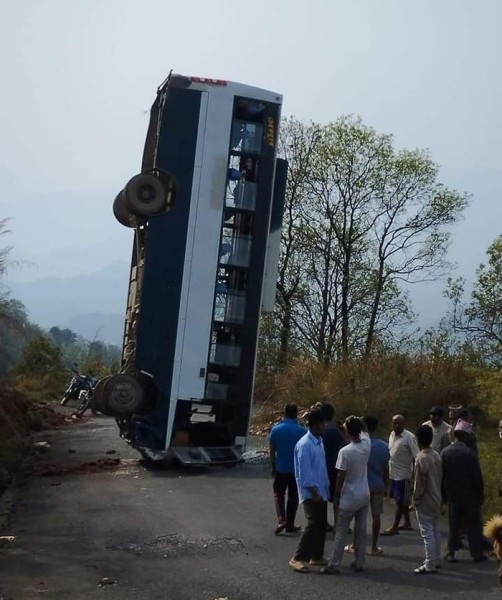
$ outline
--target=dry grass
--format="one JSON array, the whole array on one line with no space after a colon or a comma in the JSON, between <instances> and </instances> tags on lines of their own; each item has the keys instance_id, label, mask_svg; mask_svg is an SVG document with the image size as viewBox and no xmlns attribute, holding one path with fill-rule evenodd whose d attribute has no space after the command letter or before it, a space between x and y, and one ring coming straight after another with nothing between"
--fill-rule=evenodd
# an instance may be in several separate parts
<instances>
[{"instance_id":1,"label":"dry grass","mask_svg":"<svg viewBox=\"0 0 502 600\"><path fill-rule=\"evenodd\" d=\"M439 404L445 406L452 403L460 403L472 406L476 404L476 374L454 359L437 363L425 359L397 356L386 359L354 362L347 365L328 367L306 360L297 360L281 372L273 374L258 373L255 401L263 418L280 413L285 403L292 402L302 407L307 407L321 400L331 399L341 417L350 414L373 414L382 419L389 419L396 412L405 414L411 427L418 425L426 417L431 406Z\"/></svg>"},{"instance_id":2,"label":"dry grass","mask_svg":"<svg viewBox=\"0 0 502 600\"><path fill-rule=\"evenodd\" d=\"M338 418L342 419L351 414L361 415L372 414L380 419L380 435L385 438L389 434L392 415L398 413L404 414L408 421L407 427L412 431L428 417L430 408L436 404L445 407L456 402L470 407L476 417L481 465L485 479L486 497L484 512L486 517L500 510L500 503L502 495L502 473L500 467L502 456L502 441L498 436L497 422L502 418L502 374L496 371L473 368L453 356L434 360L429 357L394 356L366 362L361 361L329 368L307 360L298 360L280 373L258 373L255 396L255 415L251 432L264 436L268 434L271 425L282 417L284 404L291 402L305 409L319 401L329 400L336 408Z\"/></svg>"}]
</instances>

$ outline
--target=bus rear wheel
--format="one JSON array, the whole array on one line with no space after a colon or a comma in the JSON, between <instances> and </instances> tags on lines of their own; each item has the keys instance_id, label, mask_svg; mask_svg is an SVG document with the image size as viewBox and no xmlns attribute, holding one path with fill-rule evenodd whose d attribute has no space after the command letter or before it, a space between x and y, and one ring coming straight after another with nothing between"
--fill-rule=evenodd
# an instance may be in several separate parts
<instances>
[{"instance_id":1,"label":"bus rear wheel","mask_svg":"<svg viewBox=\"0 0 502 600\"><path fill-rule=\"evenodd\" d=\"M113 205L113 212L116 219L119 223L126 227L130 227L132 228L137 226L137 219L131 212L128 207L125 192L124 190L121 190L114 200Z\"/></svg>"},{"instance_id":2,"label":"bus rear wheel","mask_svg":"<svg viewBox=\"0 0 502 600\"><path fill-rule=\"evenodd\" d=\"M151 173L141 173L132 178L126 186L125 192L127 207L133 215L146 217L155 216L164 212L167 208L168 196L168 191L162 179Z\"/></svg>"}]
</instances>

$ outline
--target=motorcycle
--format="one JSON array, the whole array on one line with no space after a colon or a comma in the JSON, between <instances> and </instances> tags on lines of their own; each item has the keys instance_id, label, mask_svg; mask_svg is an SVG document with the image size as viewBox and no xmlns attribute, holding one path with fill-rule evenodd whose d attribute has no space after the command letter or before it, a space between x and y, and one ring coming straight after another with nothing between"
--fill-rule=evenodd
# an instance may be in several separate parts
<instances>
[{"instance_id":1,"label":"motorcycle","mask_svg":"<svg viewBox=\"0 0 502 600\"><path fill-rule=\"evenodd\" d=\"M72 370L74 374L60 402L62 406L66 405L70 400L77 400L78 404L74 414L81 417L90 406L94 415L97 411L92 407L92 400L93 392L97 382L97 380L91 372L88 376L79 372L77 363L74 363Z\"/></svg>"}]
</instances>

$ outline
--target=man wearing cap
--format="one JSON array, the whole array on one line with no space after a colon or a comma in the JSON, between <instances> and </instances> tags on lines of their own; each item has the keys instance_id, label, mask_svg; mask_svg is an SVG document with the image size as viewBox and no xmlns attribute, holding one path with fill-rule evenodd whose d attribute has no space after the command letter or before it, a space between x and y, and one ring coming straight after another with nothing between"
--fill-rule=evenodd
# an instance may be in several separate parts
<instances>
[{"instance_id":1,"label":"man wearing cap","mask_svg":"<svg viewBox=\"0 0 502 600\"><path fill-rule=\"evenodd\" d=\"M430 419L422 424L432 428L433 434L433 439L430 447L437 452L440 453L444 446L442 440L443 436L448 436L453 427L444 421L444 409L440 406L435 406L429 411Z\"/></svg>"},{"instance_id":2,"label":"man wearing cap","mask_svg":"<svg viewBox=\"0 0 502 600\"><path fill-rule=\"evenodd\" d=\"M482 474L477 454L467 446L466 441L472 434L472 424L465 420L458 419L454 428L454 441L441 452L441 456L443 471L443 485L448 505L449 526L448 545L448 551L445 558L448 562L455 562L455 552L459 547L460 532L463 520L465 520L470 552L474 562L481 562L487 558L483 553L483 543L481 509L484 499L484 490Z\"/></svg>"}]
</instances>

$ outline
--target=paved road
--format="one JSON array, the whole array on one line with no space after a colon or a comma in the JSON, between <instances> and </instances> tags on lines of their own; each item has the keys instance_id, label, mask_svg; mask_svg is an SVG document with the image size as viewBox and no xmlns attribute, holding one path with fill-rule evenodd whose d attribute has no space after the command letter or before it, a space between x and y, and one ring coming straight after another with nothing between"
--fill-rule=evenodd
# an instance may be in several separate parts
<instances>
[{"instance_id":1,"label":"paved road","mask_svg":"<svg viewBox=\"0 0 502 600\"><path fill-rule=\"evenodd\" d=\"M39 440L48 441L52 447L36 461L33 473L13 495L4 497L4 504L13 496L9 520L0 535L15 535L15 540L0 547L0 600L33 600L43 598L58 600L133 600L244 600L324 598L367 598L371 600L422 600L425 595L435 599L456 598L500 598L495 563L473 564L465 553L456 565L445 565L439 575L417 576L411 571L422 559L422 543L416 531L381 540L386 556L368 558L366 572L357 575L345 567L341 576L302 575L292 572L287 565L298 538L272 535L275 521L268 471L265 464L256 463L196 472L147 468L118 436L113 420L95 417L39 435ZM393 507L388 504L383 524L389 524ZM116 583L100 585L104 577ZM327 552L331 549L332 539L328 539Z\"/></svg>"}]
</instances>

